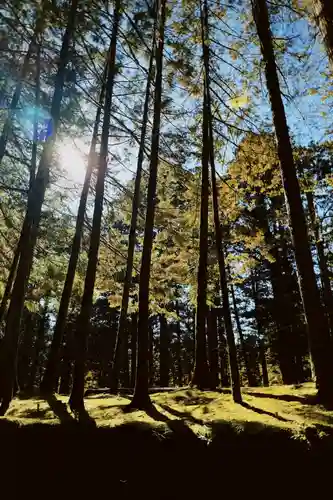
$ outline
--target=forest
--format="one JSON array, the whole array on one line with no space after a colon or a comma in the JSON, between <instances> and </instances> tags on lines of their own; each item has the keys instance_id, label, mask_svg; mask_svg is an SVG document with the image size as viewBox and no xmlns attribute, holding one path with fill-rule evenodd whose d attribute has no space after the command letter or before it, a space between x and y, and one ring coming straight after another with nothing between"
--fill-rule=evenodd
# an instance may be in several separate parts
<instances>
[{"instance_id":1,"label":"forest","mask_svg":"<svg viewBox=\"0 0 333 500\"><path fill-rule=\"evenodd\" d=\"M0 7L0 412L0 423L8 434L14 423L83 422L90 428L131 426L136 420L166 422L172 427L184 425L194 436L213 428L217 421L256 423L308 436L322 432L333 439L333 185L333 1L327 0L2 0Z\"/></svg>"}]
</instances>

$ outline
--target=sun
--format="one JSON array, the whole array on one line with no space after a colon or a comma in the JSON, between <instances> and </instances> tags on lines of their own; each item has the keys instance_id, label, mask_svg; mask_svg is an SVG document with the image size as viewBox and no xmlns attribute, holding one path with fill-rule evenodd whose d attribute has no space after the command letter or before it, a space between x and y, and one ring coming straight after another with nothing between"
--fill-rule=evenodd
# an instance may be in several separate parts
<instances>
[{"instance_id":1,"label":"sun","mask_svg":"<svg viewBox=\"0 0 333 500\"><path fill-rule=\"evenodd\" d=\"M65 172L68 182L83 184L87 164L88 146L80 139L67 138L63 140L57 147L58 160L60 166Z\"/></svg>"}]
</instances>

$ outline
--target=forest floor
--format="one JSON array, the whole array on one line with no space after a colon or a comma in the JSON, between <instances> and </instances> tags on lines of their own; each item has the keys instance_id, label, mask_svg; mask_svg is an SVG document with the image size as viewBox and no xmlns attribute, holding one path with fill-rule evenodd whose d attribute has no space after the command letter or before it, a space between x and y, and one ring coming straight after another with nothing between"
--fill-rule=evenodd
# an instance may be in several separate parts
<instances>
[{"instance_id":1,"label":"forest floor","mask_svg":"<svg viewBox=\"0 0 333 500\"><path fill-rule=\"evenodd\" d=\"M292 498L306 497L312 485L318 498L325 487L331 487L331 466L333 454L333 412L315 404L315 388L313 384L303 384L299 386L275 386L267 388L243 388L243 405L234 404L229 390L212 392L183 388L152 394L153 408L147 413L140 411L125 412L131 398L105 394L91 395L85 399L86 414L78 416L71 413L67 404L68 398L58 395L46 400L36 397L28 399L15 398L5 417L0 418L0 455L1 489L10 491L10 498L36 498L43 497L69 499L111 498L176 499L215 498L229 492L232 498L248 498L253 491L257 499L274 491L275 497Z\"/></svg>"},{"instance_id":2,"label":"forest floor","mask_svg":"<svg viewBox=\"0 0 333 500\"><path fill-rule=\"evenodd\" d=\"M139 422L157 426L165 426L169 420L182 420L198 435L208 439L212 423L220 421L228 422L240 426L250 422L268 426L275 426L290 430L294 433L310 426L324 426L333 431L333 411L328 411L324 407L314 404L315 390L314 384L306 383L298 386L279 386L248 388L243 388L243 405L235 404L228 389L218 392L201 391L189 388L176 389L171 391L152 394L151 397L156 409L148 414L142 411L134 411L127 413L126 408L130 400L130 396L126 397L101 394L90 396L85 399L85 406L91 422L95 422L97 426L112 427L135 422ZM6 419L20 424L43 423L53 424L71 421L73 417L67 405L68 397L58 395L49 401L36 397L28 399L14 399L6 415Z\"/></svg>"}]
</instances>

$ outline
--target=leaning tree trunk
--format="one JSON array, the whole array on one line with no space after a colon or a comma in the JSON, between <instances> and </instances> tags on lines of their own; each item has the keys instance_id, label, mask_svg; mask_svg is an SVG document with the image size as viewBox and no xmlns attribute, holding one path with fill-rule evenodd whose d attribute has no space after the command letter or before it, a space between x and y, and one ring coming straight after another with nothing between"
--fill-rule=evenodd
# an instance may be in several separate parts
<instances>
[{"instance_id":1,"label":"leaning tree trunk","mask_svg":"<svg viewBox=\"0 0 333 500\"><path fill-rule=\"evenodd\" d=\"M109 56L108 71L106 86L104 111L100 152L96 185L94 209L89 251L88 252L88 262L80 311L75 334L75 349L74 347L75 361L73 379L73 385L69 403L72 410L80 411L84 409L84 386L86 345L89 328L98 258L102 217L105 181L107 166L109 133L111 118L111 109L116 69L116 52L118 32L120 17L121 0L116 0L114 11L113 24Z\"/></svg>"},{"instance_id":2,"label":"leaning tree trunk","mask_svg":"<svg viewBox=\"0 0 333 500\"><path fill-rule=\"evenodd\" d=\"M26 215L25 217L19 239L15 249L13 259L7 280L5 289L0 306L0 325L4 318L15 278L21 252L21 249L24 242L23 237L24 232L29 228L27 228L28 220ZM38 112L36 112L34 117L33 126L33 139L31 161L30 165L29 188L29 193L32 189L35 179L37 164L38 129ZM36 52L36 76L35 83L36 87L35 96L35 107L37 111L39 109L40 95L40 45L37 43ZM36 45L37 38L33 41ZM1 152L0 153L0 164L1 162ZM1 151L1 145L0 150Z\"/></svg>"},{"instance_id":3,"label":"leaning tree trunk","mask_svg":"<svg viewBox=\"0 0 333 500\"><path fill-rule=\"evenodd\" d=\"M37 55L39 58L39 50L38 39L44 28L45 18L44 20L45 14L42 9L39 15L37 15L35 29L23 61L20 75L11 100L8 111L8 115L4 123L0 137L0 165L5 155L7 144L11 128L11 122L20 99L24 80L29 70L30 61L37 46L38 53ZM36 63L38 78L39 77L40 66L38 62Z\"/></svg>"},{"instance_id":4,"label":"leaning tree trunk","mask_svg":"<svg viewBox=\"0 0 333 500\"><path fill-rule=\"evenodd\" d=\"M58 69L55 79L55 88L51 108L51 115L53 122L53 135L47 138L39 165L34 184L28 196L27 213L26 212L27 224L23 229L21 253L8 311L4 338L1 343L0 352L0 415L4 414L8 408L13 395L16 377L17 366L17 352L20 329L20 325L26 289L32 265L34 248L36 243L37 235L45 193L49 180L49 169L54 143L56 139L60 118L61 104L65 79L65 72L70 54L70 43L74 32L78 0L72 0L71 6L69 10L68 23L64 35L60 52Z\"/></svg>"},{"instance_id":5,"label":"leaning tree trunk","mask_svg":"<svg viewBox=\"0 0 333 500\"><path fill-rule=\"evenodd\" d=\"M237 359L237 354L230 309L228 286L222 236L222 230L219 217L218 188L217 190L214 151L214 144L211 107L210 90L210 69L209 65L210 53L208 42L209 38L208 29L208 9L207 0L204 0L202 15L202 44L204 60L205 76L205 88L207 115L208 143L208 151L211 167L212 191L215 232L217 254L219 267L220 287L222 294L222 301L224 317L224 321L227 338L233 397L234 401L238 403L242 402L239 373Z\"/></svg>"},{"instance_id":6,"label":"leaning tree trunk","mask_svg":"<svg viewBox=\"0 0 333 500\"><path fill-rule=\"evenodd\" d=\"M316 17L316 21L322 34L324 40L330 63L333 69L333 4L332 0L313 0L315 17Z\"/></svg>"},{"instance_id":7,"label":"leaning tree trunk","mask_svg":"<svg viewBox=\"0 0 333 500\"><path fill-rule=\"evenodd\" d=\"M322 287L322 296L326 309L331 335L333 335L333 297L329 275L329 271L322 238L320 232L319 219L317 215L315 205L313 192L308 190L306 192L306 198L309 212L310 224L313 239L316 249L318 258L318 262ZM302 175L304 172L301 164L298 169Z\"/></svg>"},{"instance_id":8,"label":"leaning tree trunk","mask_svg":"<svg viewBox=\"0 0 333 500\"><path fill-rule=\"evenodd\" d=\"M155 212L157 179L160 132L162 86L163 61L164 39L166 8L166 0L161 0L158 16L158 29L159 39L156 51L156 69L153 124L148 187L146 216L141 266L140 274L139 297L138 328L138 352L136 384L133 398L131 402L131 407L145 409L151 405L148 389L148 331L149 309L149 289L151 265L151 259L154 231L154 218Z\"/></svg>"},{"instance_id":9,"label":"leaning tree trunk","mask_svg":"<svg viewBox=\"0 0 333 500\"><path fill-rule=\"evenodd\" d=\"M88 163L80 199L70 257L56 322L54 329L50 350L44 375L41 386L41 391L45 393L50 393L54 391L58 376L59 352L62 343L71 296L75 277L80 250L86 208L92 173L96 165L96 147L98 139L98 132L105 91L105 84L107 65L106 65L97 109L92 137L88 159Z\"/></svg>"},{"instance_id":10,"label":"leaning tree trunk","mask_svg":"<svg viewBox=\"0 0 333 500\"><path fill-rule=\"evenodd\" d=\"M150 95L154 70L154 55L156 40L156 21L155 19L153 38L147 80L144 105L140 140L136 174L132 206L132 210L128 244L127 260L119 322L116 343L112 361L110 386L114 391L117 387L118 379L118 368L117 364L119 353L123 350L121 345L125 334L129 297L132 281L132 277L136 237L137 221L140 202L140 193L142 170L144 158L145 144L148 120L149 112L149 105Z\"/></svg>"},{"instance_id":11,"label":"leaning tree trunk","mask_svg":"<svg viewBox=\"0 0 333 500\"><path fill-rule=\"evenodd\" d=\"M261 45L261 49L265 67L266 81L270 99L277 142L282 178L284 189L298 273L300 290L308 326L309 344L312 360L315 368L318 391L318 397L324 402L331 402L333 398L333 376L332 351L329 330L325 315L321 305L320 296L316 281L309 241L305 216L302 204L300 191L283 101L281 95L272 37L266 0L252 0L253 15Z\"/></svg>"}]
</instances>

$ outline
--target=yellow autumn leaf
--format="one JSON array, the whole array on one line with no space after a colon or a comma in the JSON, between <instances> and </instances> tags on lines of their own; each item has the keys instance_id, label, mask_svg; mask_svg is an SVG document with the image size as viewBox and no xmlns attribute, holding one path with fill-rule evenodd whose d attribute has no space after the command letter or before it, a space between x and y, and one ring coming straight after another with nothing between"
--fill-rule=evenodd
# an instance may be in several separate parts
<instances>
[{"instance_id":1,"label":"yellow autumn leaf","mask_svg":"<svg viewBox=\"0 0 333 500\"><path fill-rule=\"evenodd\" d=\"M229 103L230 106L235 109L239 109L246 106L247 105L249 100L247 92L235 98L230 100Z\"/></svg>"}]
</instances>

